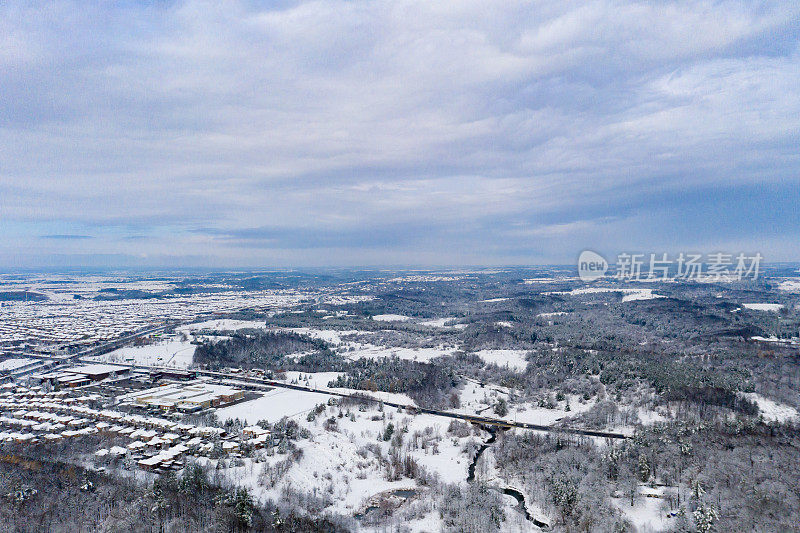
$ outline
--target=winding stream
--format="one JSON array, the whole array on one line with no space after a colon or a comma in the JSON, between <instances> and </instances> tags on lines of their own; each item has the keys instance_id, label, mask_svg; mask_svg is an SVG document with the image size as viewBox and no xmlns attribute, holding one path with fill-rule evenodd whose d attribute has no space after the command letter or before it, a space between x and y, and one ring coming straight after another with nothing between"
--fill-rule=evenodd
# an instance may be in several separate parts
<instances>
[{"instance_id":1,"label":"winding stream","mask_svg":"<svg viewBox=\"0 0 800 533\"><path fill-rule=\"evenodd\" d=\"M486 429L490 434L490 438L485 441L478 450L473 460L468 468L468 473L467 482L473 482L475 478L475 469L477 462L486 449L492 444L496 441L497 435L497 428Z\"/></svg>"},{"instance_id":2,"label":"winding stream","mask_svg":"<svg viewBox=\"0 0 800 533\"><path fill-rule=\"evenodd\" d=\"M533 517L528 510L526 504L524 495L516 489L509 487L503 488L495 488L505 495L511 496L517 500L519 506L523 512L526 519L530 521L539 528L549 528L548 524ZM475 468L478 461L487 448L493 444L497 438L497 433L498 429L493 427L487 427L486 430L490 433L490 437L481 445L472 461L468 467L468 471L467 482L474 482L475 476Z\"/></svg>"}]
</instances>

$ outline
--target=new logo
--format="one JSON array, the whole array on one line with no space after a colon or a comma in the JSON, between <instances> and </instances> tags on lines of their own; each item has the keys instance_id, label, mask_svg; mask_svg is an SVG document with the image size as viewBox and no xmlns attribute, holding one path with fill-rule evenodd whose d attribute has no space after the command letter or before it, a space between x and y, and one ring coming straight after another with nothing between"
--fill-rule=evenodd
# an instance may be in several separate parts
<instances>
[{"instance_id":1,"label":"new logo","mask_svg":"<svg viewBox=\"0 0 800 533\"><path fill-rule=\"evenodd\" d=\"M588 250L584 250L580 255L578 259L578 274L581 280L586 281L594 281L604 276L608 269L608 263L605 258L595 252Z\"/></svg>"}]
</instances>

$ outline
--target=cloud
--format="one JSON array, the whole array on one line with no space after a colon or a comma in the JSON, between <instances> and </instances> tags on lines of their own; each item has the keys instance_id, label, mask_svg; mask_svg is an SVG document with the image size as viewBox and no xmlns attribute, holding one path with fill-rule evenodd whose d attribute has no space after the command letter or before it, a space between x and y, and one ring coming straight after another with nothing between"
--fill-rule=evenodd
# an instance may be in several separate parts
<instances>
[{"instance_id":1,"label":"cloud","mask_svg":"<svg viewBox=\"0 0 800 533\"><path fill-rule=\"evenodd\" d=\"M53 234L49 235L43 235L40 237L44 239L61 240L74 240L91 239L92 237L88 235L63 234L62 234Z\"/></svg>"},{"instance_id":2,"label":"cloud","mask_svg":"<svg viewBox=\"0 0 800 533\"><path fill-rule=\"evenodd\" d=\"M16 237L0 244L0 263L38 261L49 253L64 257L173 257L168 263L207 264L344 264L428 262L441 264L564 261L589 242L612 251L629 247L632 236L621 221L640 220L636 238L643 243L712 243L721 238L710 215L691 235L682 230L688 206L719 213L734 195L753 219L725 225L725 240L754 244L776 233L757 221L782 218L787 228L799 225L795 209L770 197L797 189L800 164L797 146L800 127L800 8L789 2L568 2L440 3L399 0L360 3L322 1L273 3L191 1L155 3L4 2L0 9L0 215L20 229ZM37 239L43 227L69 227L94 239ZM774 259L796 259L800 247L789 243ZM736 192L743 188L765 191L756 203ZM658 204L661 220L643 213Z\"/></svg>"}]
</instances>

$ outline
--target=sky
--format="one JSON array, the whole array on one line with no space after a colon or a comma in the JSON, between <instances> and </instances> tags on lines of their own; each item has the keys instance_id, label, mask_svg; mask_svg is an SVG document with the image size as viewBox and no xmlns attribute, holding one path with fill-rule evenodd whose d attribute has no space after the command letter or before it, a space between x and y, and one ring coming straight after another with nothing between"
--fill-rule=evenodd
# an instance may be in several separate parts
<instances>
[{"instance_id":1,"label":"sky","mask_svg":"<svg viewBox=\"0 0 800 533\"><path fill-rule=\"evenodd\" d=\"M97 266L230 267L517 265L573 263L583 248L611 255L624 251L761 252L767 261L800 261L800 3L785 1L646 2L580 1L322 1L48 2L4 0L0 12L0 268Z\"/></svg>"}]
</instances>

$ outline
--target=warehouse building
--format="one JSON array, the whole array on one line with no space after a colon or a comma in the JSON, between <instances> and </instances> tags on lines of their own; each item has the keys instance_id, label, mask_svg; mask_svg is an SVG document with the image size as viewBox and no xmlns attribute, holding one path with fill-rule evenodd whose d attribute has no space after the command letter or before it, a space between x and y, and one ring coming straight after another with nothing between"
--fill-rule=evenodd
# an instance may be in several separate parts
<instances>
[{"instance_id":1,"label":"warehouse building","mask_svg":"<svg viewBox=\"0 0 800 533\"><path fill-rule=\"evenodd\" d=\"M93 381L98 381L111 376L118 376L130 373L130 367L107 364L88 364L73 367L65 370L65 372L84 376Z\"/></svg>"},{"instance_id":2,"label":"warehouse building","mask_svg":"<svg viewBox=\"0 0 800 533\"><path fill-rule=\"evenodd\" d=\"M245 391L233 387L196 380L188 383L174 383L137 392L126 396L126 399L132 401L138 405L147 407L156 408L166 411L192 412L208 408L226 405L244 399Z\"/></svg>"},{"instance_id":3,"label":"warehouse building","mask_svg":"<svg viewBox=\"0 0 800 533\"><path fill-rule=\"evenodd\" d=\"M130 368L125 366L112 365L106 364L89 364L76 366L53 372L31 375L31 379L40 383L48 382L56 386L69 388L87 385L93 381L98 381L113 376L125 375L130 373Z\"/></svg>"}]
</instances>

